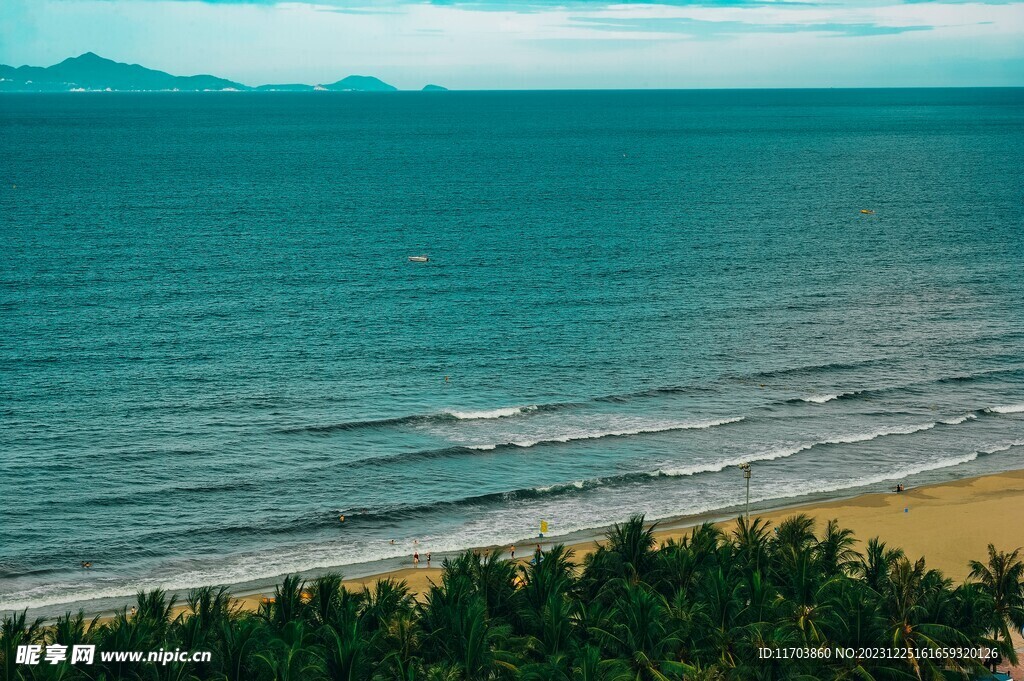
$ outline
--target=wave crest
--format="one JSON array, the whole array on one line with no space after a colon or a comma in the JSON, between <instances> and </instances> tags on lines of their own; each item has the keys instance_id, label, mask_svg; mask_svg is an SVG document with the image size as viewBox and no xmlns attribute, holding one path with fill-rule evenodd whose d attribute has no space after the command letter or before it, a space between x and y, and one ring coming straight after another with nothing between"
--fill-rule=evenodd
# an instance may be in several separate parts
<instances>
[{"instance_id":1,"label":"wave crest","mask_svg":"<svg viewBox=\"0 0 1024 681\"><path fill-rule=\"evenodd\" d=\"M988 408L984 411L991 413L1006 414L1024 413L1024 403L1018 403L1020 404L997 406Z\"/></svg>"},{"instance_id":2,"label":"wave crest","mask_svg":"<svg viewBox=\"0 0 1024 681\"><path fill-rule=\"evenodd\" d=\"M649 474L653 476L684 477L712 472L718 472L726 468L744 463L769 461L789 457L804 451L823 446L864 442L891 435L906 435L931 429L938 424L933 422L919 425L893 427L861 434L856 434L799 445L773 449L762 453L739 457L723 461L692 466L668 469L661 469Z\"/></svg>"},{"instance_id":3,"label":"wave crest","mask_svg":"<svg viewBox=\"0 0 1024 681\"><path fill-rule=\"evenodd\" d=\"M800 401L812 403L821 404L837 399L842 395L838 394L828 394L824 395L816 395L804 398Z\"/></svg>"},{"instance_id":4,"label":"wave crest","mask_svg":"<svg viewBox=\"0 0 1024 681\"><path fill-rule=\"evenodd\" d=\"M444 412L458 420L467 420L488 419L505 418L538 410L538 405L529 405L529 406L498 408L489 410L465 411L457 411L453 410Z\"/></svg>"},{"instance_id":5,"label":"wave crest","mask_svg":"<svg viewBox=\"0 0 1024 681\"><path fill-rule=\"evenodd\" d=\"M958 417L954 417L949 419L943 420L939 423L946 425L957 425L965 422L968 420L977 419L977 415L973 413L968 413Z\"/></svg>"},{"instance_id":6,"label":"wave crest","mask_svg":"<svg viewBox=\"0 0 1024 681\"><path fill-rule=\"evenodd\" d=\"M743 416L722 419L646 426L611 430L589 431L583 430L571 432L557 437L549 437L532 440L521 440L504 443L494 443L466 445L467 449L482 451L490 451L504 447L530 448L535 446L575 441L621 437L693 429L706 429L738 422L744 420Z\"/></svg>"}]
</instances>

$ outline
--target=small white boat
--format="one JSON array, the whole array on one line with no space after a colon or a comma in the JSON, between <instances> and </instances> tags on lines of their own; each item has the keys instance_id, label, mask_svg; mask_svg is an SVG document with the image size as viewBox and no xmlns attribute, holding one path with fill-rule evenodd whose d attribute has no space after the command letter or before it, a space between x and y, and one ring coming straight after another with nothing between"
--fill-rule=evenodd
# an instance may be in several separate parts
<instances>
[{"instance_id":1,"label":"small white boat","mask_svg":"<svg viewBox=\"0 0 1024 681\"><path fill-rule=\"evenodd\" d=\"M408 259L411 262L428 262L429 260L428 256L424 255L418 256L409 256Z\"/></svg>"}]
</instances>

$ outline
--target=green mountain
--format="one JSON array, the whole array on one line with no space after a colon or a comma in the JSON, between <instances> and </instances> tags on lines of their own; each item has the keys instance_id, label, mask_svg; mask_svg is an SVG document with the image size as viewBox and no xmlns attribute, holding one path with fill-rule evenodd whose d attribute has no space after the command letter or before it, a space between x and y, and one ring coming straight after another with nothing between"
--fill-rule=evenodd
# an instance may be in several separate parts
<instances>
[{"instance_id":1,"label":"green mountain","mask_svg":"<svg viewBox=\"0 0 1024 681\"><path fill-rule=\"evenodd\" d=\"M271 84L252 87L233 81L209 75L179 76L133 64L119 63L88 52L78 57L69 58L55 65L47 67L27 66L14 67L0 64L0 92L63 92L84 90L95 91L256 91L304 92L316 90L390 92L398 89L374 77L353 75L327 85L287 84ZM438 86L427 86L432 89Z\"/></svg>"},{"instance_id":2,"label":"green mountain","mask_svg":"<svg viewBox=\"0 0 1024 681\"><path fill-rule=\"evenodd\" d=\"M329 91L353 91L386 92L395 91L398 89L372 76L366 76L352 75L331 84L322 85L321 87Z\"/></svg>"},{"instance_id":3,"label":"green mountain","mask_svg":"<svg viewBox=\"0 0 1024 681\"><path fill-rule=\"evenodd\" d=\"M209 75L175 76L162 71L150 69L136 64L119 63L88 52L78 57L70 58L50 67L23 66L19 67L0 66L0 89L7 91L67 91L80 89L89 90L176 90L192 91L215 90L245 90L250 89L243 84Z\"/></svg>"}]
</instances>

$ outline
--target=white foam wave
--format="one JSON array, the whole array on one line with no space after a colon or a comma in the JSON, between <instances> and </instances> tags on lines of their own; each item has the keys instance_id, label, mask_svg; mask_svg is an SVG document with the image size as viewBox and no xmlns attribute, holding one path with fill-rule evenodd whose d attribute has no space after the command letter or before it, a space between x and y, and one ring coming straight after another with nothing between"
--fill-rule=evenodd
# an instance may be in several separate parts
<instances>
[{"instance_id":1,"label":"white foam wave","mask_svg":"<svg viewBox=\"0 0 1024 681\"><path fill-rule=\"evenodd\" d=\"M979 452L973 452L960 457L916 465L895 471L846 481L835 485L819 486L814 487L815 493L824 493L873 485L888 481L897 480L938 469L953 467L969 463L977 459Z\"/></svg>"},{"instance_id":2,"label":"white foam wave","mask_svg":"<svg viewBox=\"0 0 1024 681\"><path fill-rule=\"evenodd\" d=\"M710 463L690 466L671 468L662 468L648 474L654 477L687 477L705 473L719 472L727 468L745 463L773 460L790 456L815 446L812 444L789 448L773 450L765 453L746 456Z\"/></svg>"},{"instance_id":3,"label":"white foam wave","mask_svg":"<svg viewBox=\"0 0 1024 681\"><path fill-rule=\"evenodd\" d=\"M445 412L458 420L491 419L503 418L538 410L536 405L530 405L528 406L522 406L473 411L457 411L453 410Z\"/></svg>"},{"instance_id":4,"label":"white foam wave","mask_svg":"<svg viewBox=\"0 0 1024 681\"><path fill-rule=\"evenodd\" d=\"M580 489L584 489L584 488L588 482L587 480L577 480L570 483L555 484L547 486L539 486L532 489L537 492L544 493L558 490L571 488ZM590 484L600 484L600 480L592 480Z\"/></svg>"},{"instance_id":5,"label":"white foam wave","mask_svg":"<svg viewBox=\"0 0 1024 681\"><path fill-rule=\"evenodd\" d=\"M825 440L817 444L839 444L854 443L868 441L881 437L892 435L906 435L928 430L933 428L939 423L935 422L912 425L890 427L881 429L867 433L844 436L829 440Z\"/></svg>"},{"instance_id":6,"label":"white foam wave","mask_svg":"<svg viewBox=\"0 0 1024 681\"><path fill-rule=\"evenodd\" d=\"M940 423L947 425L955 425L963 423L968 420L977 418L976 414L970 413L961 416L941 421Z\"/></svg>"},{"instance_id":7,"label":"white foam wave","mask_svg":"<svg viewBox=\"0 0 1024 681\"><path fill-rule=\"evenodd\" d=\"M606 430L591 430L579 429L559 435L536 439L511 441L499 444L494 443L466 445L470 449L485 451L492 450L499 446L510 445L523 448L527 448L546 443L562 443L580 440L600 439L607 437L620 437L692 429L705 429L741 421L744 417L735 417L724 419L640 426L629 428Z\"/></svg>"},{"instance_id":8,"label":"white foam wave","mask_svg":"<svg viewBox=\"0 0 1024 681\"><path fill-rule=\"evenodd\" d=\"M801 397L802 401L811 403L822 404L839 398L841 394L826 394L824 395L816 395L804 398Z\"/></svg>"},{"instance_id":9,"label":"white foam wave","mask_svg":"<svg viewBox=\"0 0 1024 681\"><path fill-rule=\"evenodd\" d=\"M1024 440L1016 440L1003 445L996 446L991 448L979 451L980 454L995 454L1000 452L1007 451L1015 447L1024 447Z\"/></svg>"},{"instance_id":10,"label":"white foam wave","mask_svg":"<svg viewBox=\"0 0 1024 681\"><path fill-rule=\"evenodd\" d=\"M906 435L934 428L937 424L933 422L925 424L893 427L865 433L842 436L816 442L775 449L722 461L668 469L660 469L651 473L652 476L684 477L711 472L718 472L730 467L745 463L769 461L789 457L818 446L833 444L845 444L863 442L890 435Z\"/></svg>"},{"instance_id":11,"label":"white foam wave","mask_svg":"<svg viewBox=\"0 0 1024 681\"><path fill-rule=\"evenodd\" d=\"M1006 414L1024 413L1024 403L1018 404L992 407L984 410L991 413Z\"/></svg>"}]
</instances>

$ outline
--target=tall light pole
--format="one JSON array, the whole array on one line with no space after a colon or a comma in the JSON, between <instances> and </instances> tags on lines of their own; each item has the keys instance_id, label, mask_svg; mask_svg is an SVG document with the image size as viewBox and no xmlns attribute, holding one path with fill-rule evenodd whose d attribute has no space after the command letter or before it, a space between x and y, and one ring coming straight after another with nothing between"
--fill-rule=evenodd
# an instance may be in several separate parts
<instances>
[{"instance_id":1,"label":"tall light pole","mask_svg":"<svg viewBox=\"0 0 1024 681\"><path fill-rule=\"evenodd\" d=\"M749 523L749 507L750 489L751 467L749 463L742 463L737 467L744 472L743 473L745 479L746 489L745 514L746 521Z\"/></svg>"}]
</instances>

